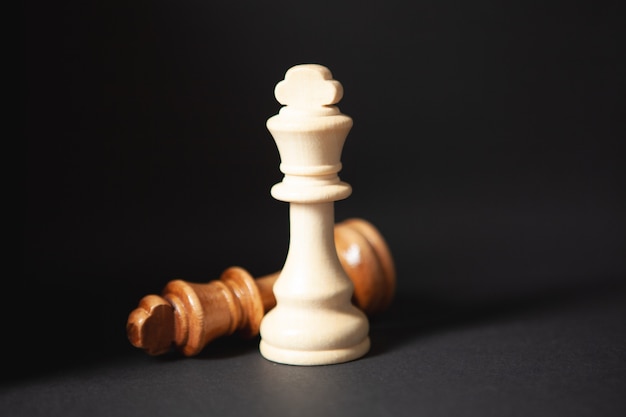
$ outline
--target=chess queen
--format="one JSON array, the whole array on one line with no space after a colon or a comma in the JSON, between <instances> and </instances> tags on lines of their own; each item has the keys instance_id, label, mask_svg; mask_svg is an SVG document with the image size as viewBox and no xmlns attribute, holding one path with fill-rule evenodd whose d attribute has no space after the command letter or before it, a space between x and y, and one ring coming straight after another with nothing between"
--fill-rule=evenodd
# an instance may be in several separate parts
<instances>
[{"instance_id":1,"label":"chess queen","mask_svg":"<svg viewBox=\"0 0 626 417\"><path fill-rule=\"evenodd\" d=\"M343 88L326 67L315 64L304 64L291 67L275 88L276 99L283 105L278 114L268 119L267 126L275 141L281 158L280 169L284 175L283 181L271 187L271 195L278 200L289 202L290 228L289 248L285 264L273 288L277 304L262 320L260 330L260 352L267 359L275 362L294 365L325 365L351 361L366 354L370 346L368 320L364 313L350 302L355 288L339 262L333 237L334 221L334 202L348 197L352 190L350 185L340 180L338 174L342 166L340 159L344 143L353 123L350 117L341 113L336 105L343 97Z\"/></svg>"}]
</instances>

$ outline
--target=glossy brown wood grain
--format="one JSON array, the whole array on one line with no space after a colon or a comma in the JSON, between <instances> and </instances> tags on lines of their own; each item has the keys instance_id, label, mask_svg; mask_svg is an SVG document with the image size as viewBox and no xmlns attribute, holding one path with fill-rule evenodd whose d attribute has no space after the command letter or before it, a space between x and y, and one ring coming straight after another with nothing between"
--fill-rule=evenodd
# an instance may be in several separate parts
<instances>
[{"instance_id":1,"label":"glossy brown wood grain","mask_svg":"<svg viewBox=\"0 0 626 417\"><path fill-rule=\"evenodd\" d=\"M204 283L193 283L178 279L168 282L160 295L147 295L140 300L138 306L129 314L127 322L127 336L132 345L143 350L150 355L162 355L174 349L186 356L195 356L210 342L216 338L236 333L242 338L251 338L258 335L261 320L266 312L273 308L276 304L272 288L281 271L255 279L243 268L235 266L225 270L219 279ZM371 316L384 311L392 301L396 284L396 273L393 259L386 241L371 223L363 219L353 218L336 224L334 232L337 253L341 264L354 286L353 303Z\"/></svg>"}]
</instances>

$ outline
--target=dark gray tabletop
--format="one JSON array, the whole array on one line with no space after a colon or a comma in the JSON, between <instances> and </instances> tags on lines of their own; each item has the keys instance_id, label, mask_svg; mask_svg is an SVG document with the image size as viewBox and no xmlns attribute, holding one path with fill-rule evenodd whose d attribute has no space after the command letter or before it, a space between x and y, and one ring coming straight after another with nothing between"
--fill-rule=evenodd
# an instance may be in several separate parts
<instances>
[{"instance_id":1,"label":"dark gray tabletop","mask_svg":"<svg viewBox=\"0 0 626 417\"><path fill-rule=\"evenodd\" d=\"M258 340L246 341L225 338L210 345L197 357L184 358L174 354L151 358L129 345L90 358L84 357L57 367L51 366L59 355L67 359L67 353L52 352L37 362L48 363L48 367L15 377L0 388L0 408L6 416L232 416L238 415L365 416L504 416L622 416L626 408L624 393L626 386L626 291L620 291L564 292L477 305L427 305L415 295L401 294L389 310L371 321L372 348L369 354L356 361L331 366L301 367L275 364L263 358L257 350ZM13 364L18 370L30 364L26 361Z\"/></svg>"}]
</instances>

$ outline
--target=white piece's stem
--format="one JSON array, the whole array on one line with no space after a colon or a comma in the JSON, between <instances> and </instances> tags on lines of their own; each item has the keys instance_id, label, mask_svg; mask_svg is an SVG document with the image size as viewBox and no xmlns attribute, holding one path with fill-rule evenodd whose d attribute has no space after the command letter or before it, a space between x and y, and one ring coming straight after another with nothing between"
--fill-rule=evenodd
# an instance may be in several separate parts
<instances>
[{"instance_id":1,"label":"white piece's stem","mask_svg":"<svg viewBox=\"0 0 626 417\"><path fill-rule=\"evenodd\" d=\"M290 203L290 224L291 230L289 251L285 265L273 288L278 305L265 316L261 325L261 353L267 358L276 362L297 365L320 365L346 362L363 356L369 349L370 343L368 335L369 327L365 314L352 305L353 285L343 269L338 258L333 237L334 217L333 202L310 204Z\"/></svg>"},{"instance_id":2,"label":"white piece's stem","mask_svg":"<svg viewBox=\"0 0 626 417\"><path fill-rule=\"evenodd\" d=\"M288 254L281 276L275 285L274 292L277 298L282 300L286 303L298 300L298 308L311 308L331 300L340 306L350 301L353 290L352 284L342 268L337 255L334 240L334 207L333 202L328 203L306 204L290 203L290 242Z\"/></svg>"}]
</instances>

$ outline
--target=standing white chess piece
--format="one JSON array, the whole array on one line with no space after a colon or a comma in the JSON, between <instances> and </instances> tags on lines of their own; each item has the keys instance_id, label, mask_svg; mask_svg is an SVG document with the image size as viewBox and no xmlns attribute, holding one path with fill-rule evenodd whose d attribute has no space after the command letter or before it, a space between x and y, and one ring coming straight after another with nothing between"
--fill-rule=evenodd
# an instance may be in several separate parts
<instances>
[{"instance_id":1,"label":"standing white chess piece","mask_svg":"<svg viewBox=\"0 0 626 417\"><path fill-rule=\"evenodd\" d=\"M342 166L340 159L344 143L353 123L350 117L341 113L335 105L343 97L343 88L326 67L315 64L304 64L292 67L285 73L285 79L277 84L275 90L276 99L283 105L279 113L267 120L267 127L275 140L281 159L280 170L285 174L283 181L273 186L271 192L273 198L290 203L290 239L288 252L284 267L273 289L278 304L262 320L260 331L261 336L260 351L265 358L275 362L296 365L320 365L340 363L356 359L366 354L370 346L368 321L364 313L352 304L353 285L343 269L338 258L333 237L334 223L334 201L347 198L351 193L351 186L340 180L337 174Z\"/></svg>"}]
</instances>

